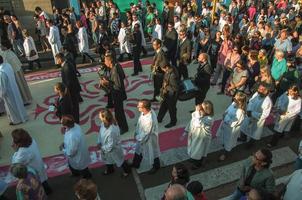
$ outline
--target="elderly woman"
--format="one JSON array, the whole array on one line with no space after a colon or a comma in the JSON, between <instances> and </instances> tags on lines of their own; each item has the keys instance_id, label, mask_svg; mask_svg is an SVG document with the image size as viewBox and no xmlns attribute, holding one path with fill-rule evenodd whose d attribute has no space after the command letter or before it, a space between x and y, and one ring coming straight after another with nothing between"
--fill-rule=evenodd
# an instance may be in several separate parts
<instances>
[{"instance_id":1,"label":"elderly woman","mask_svg":"<svg viewBox=\"0 0 302 200\"><path fill-rule=\"evenodd\" d=\"M287 65L286 61L284 57L285 55L283 54L285 53L280 50L276 50L275 55L275 57L273 61L271 69L271 73L273 78L276 82L277 85L281 79L283 74L287 71Z\"/></svg>"},{"instance_id":2,"label":"elderly woman","mask_svg":"<svg viewBox=\"0 0 302 200\"><path fill-rule=\"evenodd\" d=\"M114 171L114 165L115 163L118 167L122 167L124 172L121 177L127 177L129 174L131 169L124 158L124 156L120 140L120 130L113 117L112 113L108 110L104 110L99 113L99 117L102 122L99 132L98 140L97 142L98 146L101 151L101 155L103 160L105 161L107 169L105 170L103 174L106 175L112 174Z\"/></svg>"},{"instance_id":3,"label":"elderly woman","mask_svg":"<svg viewBox=\"0 0 302 200\"><path fill-rule=\"evenodd\" d=\"M26 59L28 60L29 65L28 69L31 70L33 70L33 63L36 62L38 66L39 69L42 68L40 62L38 54L35 43L34 42L33 38L29 35L28 30L24 29L22 31L24 37L24 41L23 45L25 52Z\"/></svg>"},{"instance_id":4,"label":"elderly woman","mask_svg":"<svg viewBox=\"0 0 302 200\"><path fill-rule=\"evenodd\" d=\"M28 132L23 129L16 129L11 133L13 141L13 142L12 146L15 151L15 152L12 157L12 164L19 163L20 163L27 166L32 168L36 171L40 181L41 182L46 193L46 194L50 194L52 191L48 184L47 179L48 179L44 165L38 146L36 142L28 133Z\"/></svg>"},{"instance_id":5,"label":"elderly woman","mask_svg":"<svg viewBox=\"0 0 302 200\"><path fill-rule=\"evenodd\" d=\"M40 182L35 170L22 164L18 163L17 164L13 164L10 169L11 174L18 179L17 185L16 188L16 192L17 200L30 200L35 199L44 200L48 199L43 188Z\"/></svg>"}]
</instances>

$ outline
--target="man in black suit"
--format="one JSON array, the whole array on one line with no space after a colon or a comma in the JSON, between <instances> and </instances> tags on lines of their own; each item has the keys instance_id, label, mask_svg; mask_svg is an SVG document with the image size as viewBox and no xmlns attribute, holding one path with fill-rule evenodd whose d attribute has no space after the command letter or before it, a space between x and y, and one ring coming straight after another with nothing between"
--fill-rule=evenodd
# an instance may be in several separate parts
<instances>
[{"instance_id":1,"label":"man in black suit","mask_svg":"<svg viewBox=\"0 0 302 200\"><path fill-rule=\"evenodd\" d=\"M170 123L169 123L164 127L166 128L170 128L176 125L177 121L177 109L176 107L178 95L179 85L179 80L178 73L175 67L173 67L168 63L161 63L160 67L164 72L164 78L160 94L161 99L162 99L157 119L158 119L158 123L161 123L167 111L169 111L170 119Z\"/></svg>"},{"instance_id":2,"label":"man in black suit","mask_svg":"<svg viewBox=\"0 0 302 200\"><path fill-rule=\"evenodd\" d=\"M106 66L107 67L108 67L110 71L109 73L109 77L102 77L100 80L100 84L105 87L109 88L110 92L108 94L108 102L112 102L113 104L114 109L115 113L115 118L120 128L120 133L123 134L127 132L128 132L128 126L123 106L123 101L127 99L127 97L124 85L125 74L120 64L117 63L110 52L105 54L105 58L104 62Z\"/></svg>"},{"instance_id":3,"label":"man in black suit","mask_svg":"<svg viewBox=\"0 0 302 200\"><path fill-rule=\"evenodd\" d=\"M134 70L134 74L133 72L132 76L138 75L138 73L142 71L142 66L140 60L140 56L142 49L142 36L140 30L140 24L138 23L134 25L133 38L133 42L132 40L133 46L133 54Z\"/></svg>"},{"instance_id":4,"label":"man in black suit","mask_svg":"<svg viewBox=\"0 0 302 200\"><path fill-rule=\"evenodd\" d=\"M69 61L65 60L64 55L61 53L59 53L55 56L57 64L61 66L61 75L63 84L67 87L70 93L71 101L73 109L73 114L75 121L75 122L79 124L79 117L80 119L79 112L79 104L81 87L78 79L76 73L74 66Z\"/></svg>"},{"instance_id":5,"label":"man in black suit","mask_svg":"<svg viewBox=\"0 0 302 200\"><path fill-rule=\"evenodd\" d=\"M179 78L180 78L180 80L182 75L184 79L187 79L188 77L188 71L187 66L190 62L191 60L192 46L191 42L186 36L186 30L181 30L179 33L179 39L178 44L176 57L178 62Z\"/></svg>"},{"instance_id":6,"label":"man in black suit","mask_svg":"<svg viewBox=\"0 0 302 200\"><path fill-rule=\"evenodd\" d=\"M178 34L175 29L174 27L174 23L173 22L169 22L168 24L168 28L166 33L165 33L163 45L167 48L167 58L170 63L171 61L172 66L176 67L176 61L175 57L177 49L177 46Z\"/></svg>"},{"instance_id":7,"label":"man in black suit","mask_svg":"<svg viewBox=\"0 0 302 200\"><path fill-rule=\"evenodd\" d=\"M151 66L151 74L153 78L154 84L154 92L153 99L151 100L152 102L157 101L156 96L158 96L160 93L160 89L162 86L163 81L164 73L160 67L163 63L168 63L167 59L164 52L161 47L162 47L162 43L161 40L155 38L152 44L155 54L152 65Z\"/></svg>"},{"instance_id":8,"label":"man in black suit","mask_svg":"<svg viewBox=\"0 0 302 200\"><path fill-rule=\"evenodd\" d=\"M197 60L192 61L192 63L188 66L192 68L197 69L197 73L196 73L194 82L199 89L199 92L196 93L195 98L195 105L197 105L203 102L210 87L210 82L211 76L213 72L213 68L208 61L208 55L204 53L200 53Z\"/></svg>"}]
</instances>

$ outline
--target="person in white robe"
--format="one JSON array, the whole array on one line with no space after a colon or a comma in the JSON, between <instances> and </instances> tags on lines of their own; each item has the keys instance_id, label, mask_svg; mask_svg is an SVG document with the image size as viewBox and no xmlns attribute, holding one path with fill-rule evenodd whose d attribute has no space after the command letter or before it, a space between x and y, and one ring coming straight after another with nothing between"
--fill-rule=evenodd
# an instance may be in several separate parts
<instances>
[{"instance_id":1,"label":"person in white robe","mask_svg":"<svg viewBox=\"0 0 302 200\"><path fill-rule=\"evenodd\" d=\"M128 38L128 35L131 34L130 31L128 31L126 26L124 22L121 22L121 27L118 36L118 40L119 44L120 54L119 61L122 61L125 53L128 55L129 59L131 59L131 53L130 42Z\"/></svg>"},{"instance_id":2,"label":"person in white robe","mask_svg":"<svg viewBox=\"0 0 302 200\"><path fill-rule=\"evenodd\" d=\"M157 39L155 38L162 40L163 40L163 33L162 26L160 20L161 19L156 18L155 20L155 24L154 29L152 33L152 40Z\"/></svg>"},{"instance_id":3,"label":"person in white robe","mask_svg":"<svg viewBox=\"0 0 302 200\"><path fill-rule=\"evenodd\" d=\"M138 109L141 114L139 118L136 126L135 135L136 143L135 154L133 160L132 166L135 168L139 168L142 161L142 165L146 165L150 169L149 174L154 174L160 167L160 162L159 158L160 152L158 137L158 123L156 114L151 107L151 101L143 99L138 102Z\"/></svg>"},{"instance_id":4,"label":"person in white robe","mask_svg":"<svg viewBox=\"0 0 302 200\"><path fill-rule=\"evenodd\" d=\"M10 125L14 125L26 122L28 120L28 116L25 109L16 81L13 69L12 68L9 63L3 63L3 59L1 55L0 57L0 97L4 102L6 112L10 121Z\"/></svg>"},{"instance_id":5,"label":"person in white robe","mask_svg":"<svg viewBox=\"0 0 302 200\"><path fill-rule=\"evenodd\" d=\"M248 145L249 146L253 145L254 141L256 140L260 140L263 133L263 129L265 124L265 121L269 115L273 104L271 99L268 94L269 94L269 90L265 85L261 84L260 84L257 92L253 94L253 95L249 101L247 107L247 113L245 118L241 126L241 136L237 140L243 142L247 141L247 136L251 137L250 138L250 141Z\"/></svg>"},{"instance_id":6,"label":"person in white robe","mask_svg":"<svg viewBox=\"0 0 302 200\"><path fill-rule=\"evenodd\" d=\"M94 62L94 58L91 57L91 55L89 55L90 51L89 46L88 36L86 28L83 25L81 21L77 21L76 24L77 28L79 29L77 34L78 44L79 52L82 54L83 58L83 64L86 60L86 56L90 59L91 63Z\"/></svg>"},{"instance_id":7,"label":"person in white robe","mask_svg":"<svg viewBox=\"0 0 302 200\"><path fill-rule=\"evenodd\" d=\"M228 153L229 152L236 146L238 137L239 137L240 133L240 126L244 119L245 115L246 100L247 98L245 94L240 92L238 92L234 97L234 99L232 103L223 114L223 118L219 128L217 132L217 136L220 140L224 148L224 152L223 153L219 158L220 161L226 160L225 159Z\"/></svg>"},{"instance_id":8,"label":"person in white robe","mask_svg":"<svg viewBox=\"0 0 302 200\"><path fill-rule=\"evenodd\" d=\"M283 134L289 132L296 118L300 112L301 110L301 98L299 94L299 89L295 84L288 89L288 91L281 95L277 100L273 109L275 112L274 134L271 141L267 144L268 146L269 147L276 146L278 142L279 138L280 138L285 135Z\"/></svg>"},{"instance_id":9,"label":"person in white robe","mask_svg":"<svg viewBox=\"0 0 302 200\"><path fill-rule=\"evenodd\" d=\"M24 74L22 68L22 64L18 57L17 56L9 47L9 46L2 45L2 46L0 49L0 55L3 57L4 63L9 63L13 69L15 76L16 81L24 104L27 105L29 105L32 101L33 99L27 82L24 76Z\"/></svg>"},{"instance_id":10,"label":"person in white robe","mask_svg":"<svg viewBox=\"0 0 302 200\"><path fill-rule=\"evenodd\" d=\"M113 117L112 113L108 110L104 110L99 113L99 117L102 122L99 132L98 139L97 143L100 150L102 159L105 163L107 168L103 173L104 175L108 175L113 173L114 171L114 163L115 165L116 163L117 167L122 167L124 172L121 176L126 177L130 174L131 170L126 160L125 161L123 150L121 145L120 136L120 130Z\"/></svg>"},{"instance_id":11,"label":"person in white robe","mask_svg":"<svg viewBox=\"0 0 302 200\"><path fill-rule=\"evenodd\" d=\"M65 129L64 140L63 144L59 147L61 151L63 151L64 155L67 157L68 163L69 168L73 176L82 176L82 178L91 178L92 176L88 168L89 165L91 161L86 140L79 125L75 123L73 117L70 115L63 115L61 121L62 124Z\"/></svg>"},{"instance_id":12,"label":"person in white robe","mask_svg":"<svg viewBox=\"0 0 302 200\"><path fill-rule=\"evenodd\" d=\"M34 169L37 173L41 182L46 193L46 194L50 194L52 190L51 189L47 182L48 178L46 171L44 162L43 161L40 153L39 148L36 142L29 134L26 130L22 129L16 129L12 131L11 136L12 134L13 143L12 147L14 148L15 152L12 157L12 164L18 163L23 164Z\"/></svg>"},{"instance_id":13,"label":"person in white robe","mask_svg":"<svg viewBox=\"0 0 302 200\"><path fill-rule=\"evenodd\" d=\"M55 64L57 64L56 61L55 56L62 51L62 46L61 42L60 35L58 28L54 25L52 20L47 20L46 23L49 28L49 36L48 34L47 38L51 46L53 56Z\"/></svg>"},{"instance_id":14,"label":"person in white robe","mask_svg":"<svg viewBox=\"0 0 302 200\"><path fill-rule=\"evenodd\" d=\"M133 32L135 24L139 24L140 30L142 37L142 46L144 47L146 46L146 42L144 34L143 27L141 23L138 19L136 15L131 16L133 17L133 19L131 29Z\"/></svg>"},{"instance_id":15,"label":"person in white robe","mask_svg":"<svg viewBox=\"0 0 302 200\"><path fill-rule=\"evenodd\" d=\"M196 110L192 114L192 119L186 127L183 135L181 139L183 139L187 134L188 138L188 147L187 151L190 158L193 164L192 166L192 170L198 169L202 166L204 159L207 155L209 151L212 139L211 129L214 121L213 117L213 104L209 101L204 101L202 104L196 105Z\"/></svg>"},{"instance_id":16,"label":"person in white robe","mask_svg":"<svg viewBox=\"0 0 302 200\"><path fill-rule=\"evenodd\" d=\"M38 52L36 48L35 42L34 41L32 37L31 37L26 29L23 29L22 31L24 38L23 47L24 47L26 59L28 60L29 66L29 70L33 70L33 64L34 62L37 63L39 69L43 67L41 66L40 62Z\"/></svg>"}]
</instances>

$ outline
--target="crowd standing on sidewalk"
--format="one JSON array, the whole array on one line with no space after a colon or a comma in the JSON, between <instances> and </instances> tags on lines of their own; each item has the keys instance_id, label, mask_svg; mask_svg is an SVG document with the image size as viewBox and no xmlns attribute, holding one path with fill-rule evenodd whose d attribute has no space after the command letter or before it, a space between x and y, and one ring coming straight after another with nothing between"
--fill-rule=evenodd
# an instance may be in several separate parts
<instances>
[{"instance_id":1,"label":"crowd standing on sidewalk","mask_svg":"<svg viewBox=\"0 0 302 200\"><path fill-rule=\"evenodd\" d=\"M231 150L237 145L237 141L246 142L249 147L262 138L266 120L273 116L274 126L272 140L266 144L268 148L272 147L294 127L299 130L302 117L301 104L302 48L301 42L302 22L302 2L298 0L232 0L210 1L183 0L169 8L169 1L165 1L163 11L158 10L156 4L139 0L137 4L131 3L124 19L115 1L109 0L81 4L80 16L76 15L73 8L60 9L54 8L52 17L40 7L36 7L33 19L36 24L36 34L44 51L51 49L55 63L62 71L62 82L55 85L55 91L59 98L53 108L65 129L64 143L59 147L68 159L69 167L73 175L89 179L91 175L88 168L87 148L80 129L79 102L83 101L80 95L81 88L78 79L81 74L77 71L76 58L81 55L85 63L87 57L94 63L92 46L100 58L100 88L105 90L108 100L108 106L100 113L101 125L97 144L107 167L103 175L113 174L115 164L124 170L122 177L126 178L131 171L130 167L138 168L143 161L150 166L150 175L160 169L160 157L158 135L158 127L168 111L171 121L164 127L169 128L177 126L177 100L195 98L195 109L181 139L188 137L188 153L192 162L192 171L203 166L211 144L213 119L215 107L212 102L206 99L207 92L217 86L221 90L216 94L232 96L232 103L225 111L217 134L224 149L223 153L219 158L220 162L232 156ZM19 58L25 56L29 64L28 70L33 70L33 61L41 67L35 41L15 14L0 9L0 114L6 113L12 125L23 123L28 120L24 105L31 104L32 98L23 74ZM125 159L121 149L120 136L129 130L127 120L123 111L123 101L127 99L124 83L125 74L119 62L124 60L123 54L127 54L129 59L133 59L135 76L142 72L140 60L141 53L146 54L146 40L150 40L155 53L150 76L154 81L154 98L140 100L137 107L141 113L135 132L136 147L134 160L130 166ZM40 181L47 195L52 192L46 181L48 176L41 177L42 168L37 169L36 161L42 162L37 144L26 131L17 129L12 132L16 152L13 158L19 165L13 165L11 171L19 180L17 189L19 196L33 195L41 191L41 186L27 184ZM273 174L269 168L273 159L270 149L262 148L246 161L240 181L230 199L275 199L277 195ZM189 183L189 171L185 165L176 165L173 169L171 182L162 199L206 199L201 183ZM284 199L296 200L290 193L299 173L295 173L287 185ZM76 187L76 194L80 199L82 190L94 190L93 199L99 198L94 184L88 189L80 182ZM151 108L151 102L160 102L160 107L158 115ZM21 151L28 151L27 159L17 159ZM301 168L301 144L297 161L297 168ZM188 72L189 68L196 73L190 78ZM26 143L22 142L22 134L27 136ZM115 44L119 49L119 59L115 50ZM109 109L114 108L115 118ZM188 88L188 82L195 87ZM190 93L191 97L183 96Z\"/></svg>"}]
</instances>

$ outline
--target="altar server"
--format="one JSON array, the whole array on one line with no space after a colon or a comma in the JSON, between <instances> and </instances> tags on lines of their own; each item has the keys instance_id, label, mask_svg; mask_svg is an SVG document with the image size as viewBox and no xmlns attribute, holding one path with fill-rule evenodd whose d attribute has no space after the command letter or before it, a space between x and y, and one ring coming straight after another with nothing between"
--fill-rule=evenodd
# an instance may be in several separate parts
<instances>
[{"instance_id":1,"label":"altar server","mask_svg":"<svg viewBox=\"0 0 302 200\"><path fill-rule=\"evenodd\" d=\"M217 132L217 137L219 137L224 148L224 152L223 153L219 158L220 162L221 161L225 160L227 153L231 151L236 145L237 144L237 140L240 134L240 126L244 119L245 113L246 104L246 100L247 98L245 94L241 92L236 93L236 94L232 103L227 109L223 115L223 119Z\"/></svg>"},{"instance_id":2,"label":"altar server","mask_svg":"<svg viewBox=\"0 0 302 200\"><path fill-rule=\"evenodd\" d=\"M86 140L83 134L82 135L81 127L77 124L75 122L73 116L69 115L63 115L61 121L62 124L65 129L64 140L63 144L60 145L60 150L63 151L64 155L67 157L68 163L69 168L73 176L81 176L84 178L91 178L91 174L88 168L88 164L89 165L91 160L86 142Z\"/></svg>"},{"instance_id":3,"label":"altar server","mask_svg":"<svg viewBox=\"0 0 302 200\"><path fill-rule=\"evenodd\" d=\"M263 133L263 129L265 124L265 121L269 115L273 104L271 98L267 95L269 94L269 90L265 85L261 84L260 84L257 91L251 98L248 103L247 108L247 112L246 117L242 123L241 128L241 136L237 139L240 141L246 141L248 135L251 139L249 145L252 145L254 142L254 140L260 140Z\"/></svg>"},{"instance_id":4,"label":"altar server","mask_svg":"<svg viewBox=\"0 0 302 200\"><path fill-rule=\"evenodd\" d=\"M51 46L52 52L54 58L55 64L57 64L55 56L62 51L62 46L60 38L60 34L58 28L54 25L52 20L47 20L46 23L49 28L49 33L48 38L47 36L49 42Z\"/></svg>"},{"instance_id":5,"label":"altar server","mask_svg":"<svg viewBox=\"0 0 302 200\"><path fill-rule=\"evenodd\" d=\"M27 121L28 117L18 88L17 85L15 77L14 72L10 64L6 63L3 63L3 59L1 55L0 57L0 97L4 102L6 112L10 121L10 125L14 125L22 123L26 121Z\"/></svg>"},{"instance_id":6,"label":"altar server","mask_svg":"<svg viewBox=\"0 0 302 200\"><path fill-rule=\"evenodd\" d=\"M191 159L193 164L192 168L193 170L197 169L201 167L204 159L207 155L211 144L212 136L211 131L214 120L213 117L214 113L213 106L212 102L208 101L204 101L203 103L196 106L196 110L192 114L192 118L190 122L185 129L183 136L188 135L188 154Z\"/></svg>"},{"instance_id":7,"label":"altar server","mask_svg":"<svg viewBox=\"0 0 302 200\"><path fill-rule=\"evenodd\" d=\"M273 135L272 139L268 145L268 147L271 147L277 145L279 138L283 136L285 132L289 132L292 126L295 119L300 112L301 110L301 98L299 94L299 88L295 85L294 85L289 88L287 92L286 92L278 98L276 103L274 107L274 109L276 112L276 116L274 126L274 130L275 134Z\"/></svg>"},{"instance_id":8,"label":"altar server","mask_svg":"<svg viewBox=\"0 0 302 200\"><path fill-rule=\"evenodd\" d=\"M114 165L115 163L118 167L122 167L124 172L121 177L127 177L130 173L130 168L124 157L123 151L120 140L120 130L118 126L113 117L112 113L108 110L104 110L99 113L99 117L102 122L101 126L100 127L98 139L97 143L99 148L101 151L101 156L106 165L107 169L103 172L104 175L108 175L113 173L114 171Z\"/></svg>"},{"instance_id":9,"label":"altar server","mask_svg":"<svg viewBox=\"0 0 302 200\"><path fill-rule=\"evenodd\" d=\"M158 139L158 124L156 115L154 111L151 107L151 101L144 99L139 101L137 107L141 114L138 121L135 132L135 138L137 142L136 144L135 153L132 166L139 169L141 162L146 163L150 168L152 165L152 169L149 171L149 175L155 173L160 167L160 161L159 159L160 151Z\"/></svg>"}]
</instances>

